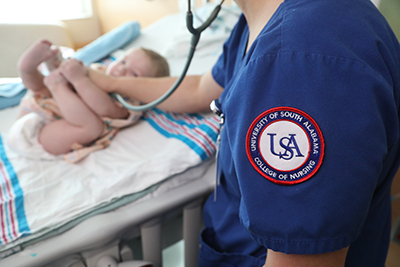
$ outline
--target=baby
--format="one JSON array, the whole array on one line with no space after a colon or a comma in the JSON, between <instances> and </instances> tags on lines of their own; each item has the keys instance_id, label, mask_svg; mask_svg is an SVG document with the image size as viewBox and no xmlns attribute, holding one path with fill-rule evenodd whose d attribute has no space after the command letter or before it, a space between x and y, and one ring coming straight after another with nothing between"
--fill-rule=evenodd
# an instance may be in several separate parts
<instances>
[{"instance_id":1,"label":"baby","mask_svg":"<svg viewBox=\"0 0 400 267\"><path fill-rule=\"evenodd\" d=\"M44 119L38 133L38 141L47 152L54 155L66 154L64 159L71 162L76 162L92 151L108 146L112 138L120 128L128 126L136 122L141 115L141 112L130 111L111 98L108 94L96 86L87 75L87 69L80 61L73 59L57 62L58 49L52 49L52 43L47 40L39 40L28 49L21 57L18 63L21 79L29 92L21 102L23 114L34 112ZM156 77L169 76L169 69L167 61L158 54L151 50L140 48L133 48L125 53L122 57L105 68L97 68L112 76L121 77L126 76L149 77ZM38 69L41 62L52 62L58 67L51 71L48 76L43 76Z\"/></svg>"}]
</instances>

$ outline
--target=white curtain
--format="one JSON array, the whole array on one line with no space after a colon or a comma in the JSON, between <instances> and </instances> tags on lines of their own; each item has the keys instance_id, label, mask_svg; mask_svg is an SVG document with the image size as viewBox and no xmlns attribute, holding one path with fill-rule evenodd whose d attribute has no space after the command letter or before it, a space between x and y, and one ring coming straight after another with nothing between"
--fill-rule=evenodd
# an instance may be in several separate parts
<instances>
[{"instance_id":1,"label":"white curtain","mask_svg":"<svg viewBox=\"0 0 400 267\"><path fill-rule=\"evenodd\" d=\"M64 20L80 18L87 18L92 16L91 0L0 0L0 22L33 22L51 20Z\"/></svg>"}]
</instances>

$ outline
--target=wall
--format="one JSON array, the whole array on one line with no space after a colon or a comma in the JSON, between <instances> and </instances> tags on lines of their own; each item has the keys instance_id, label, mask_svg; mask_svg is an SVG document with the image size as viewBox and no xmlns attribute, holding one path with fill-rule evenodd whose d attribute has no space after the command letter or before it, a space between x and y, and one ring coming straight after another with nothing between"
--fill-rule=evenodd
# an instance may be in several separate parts
<instances>
[{"instance_id":1,"label":"wall","mask_svg":"<svg viewBox=\"0 0 400 267\"><path fill-rule=\"evenodd\" d=\"M102 33L105 33L125 22L129 20L138 20L143 28L162 17L169 14L179 12L179 0L94 0L96 5ZM202 5L203 2L215 2L219 4L220 0L209 1L203 0L192 0L198 6ZM229 5L234 1L230 0L225 0L224 5ZM185 4L187 0L180 0Z\"/></svg>"},{"instance_id":2,"label":"wall","mask_svg":"<svg viewBox=\"0 0 400 267\"><path fill-rule=\"evenodd\" d=\"M175 13L179 11L177 0L150 0L152 1L144 0L95 0L100 21L100 25L102 33L105 33L125 22L129 20L138 20L143 28L145 27L159 18L168 14Z\"/></svg>"},{"instance_id":3,"label":"wall","mask_svg":"<svg viewBox=\"0 0 400 267\"><path fill-rule=\"evenodd\" d=\"M75 48L79 48L94 40L101 35L113 29L123 23L130 20L136 20L141 23L142 29L161 17L173 13L179 12L178 0L92 0L93 10L93 18L69 20L64 21L68 27L71 37L75 44ZM387 17L397 36L400 36L400 0L372 0L380 4L380 11ZM197 5L201 5L204 0L191 0L196 2ZM225 0L224 5L231 4L234 0ZM214 0L213 2L218 2L221 0ZM187 0L179 0L185 2Z\"/></svg>"},{"instance_id":4,"label":"wall","mask_svg":"<svg viewBox=\"0 0 400 267\"><path fill-rule=\"evenodd\" d=\"M77 19L69 20L65 20L63 21L66 26L72 40L74 44L74 49L80 48L91 42L97 38L102 35L102 30L101 32L100 24L96 16L92 18Z\"/></svg>"},{"instance_id":5,"label":"wall","mask_svg":"<svg viewBox=\"0 0 400 267\"><path fill-rule=\"evenodd\" d=\"M93 11L92 17L88 18L75 19L67 20L63 20L64 24L66 25L69 32L72 40L74 44L74 49L80 48L96 39L97 38L102 35L101 26L97 10L96 0L91 0L92 4L92 13Z\"/></svg>"},{"instance_id":6,"label":"wall","mask_svg":"<svg viewBox=\"0 0 400 267\"><path fill-rule=\"evenodd\" d=\"M400 38L400 1L398 0L380 0L380 3L379 8L382 13L386 18L391 26L396 35L399 40Z\"/></svg>"}]
</instances>

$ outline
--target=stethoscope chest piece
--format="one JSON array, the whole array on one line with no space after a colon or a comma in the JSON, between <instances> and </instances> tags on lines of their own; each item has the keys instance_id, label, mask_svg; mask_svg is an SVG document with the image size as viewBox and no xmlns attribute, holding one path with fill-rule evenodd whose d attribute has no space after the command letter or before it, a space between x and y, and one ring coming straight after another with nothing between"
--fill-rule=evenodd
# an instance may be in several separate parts
<instances>
[{"instance_id":1,"label":"stethoscope chest piece","mask_svg":"<svg viewBox=\"0 0 400 267\"><path fill-rule=\"evenodd\" d=\"M219 116L220 120L220 125L222 126L225 122L225 117L221 109L221 105L219 99L216 99L211 102L210 107L211 111L218 116Z\"/></svg>"}]
</instances>

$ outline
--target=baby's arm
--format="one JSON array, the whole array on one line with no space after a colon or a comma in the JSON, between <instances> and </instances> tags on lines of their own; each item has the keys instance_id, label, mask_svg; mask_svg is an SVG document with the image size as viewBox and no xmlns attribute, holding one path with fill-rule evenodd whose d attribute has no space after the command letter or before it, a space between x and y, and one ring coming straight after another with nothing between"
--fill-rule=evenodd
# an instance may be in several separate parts
<instances>
[{"instance_id":1,"label":"baby's arm","mask_svg":"<svg viewBox=\"0 0 400 267\"><path fill-rule=\"evenodd\" d=\"M63 62L60 67L60 71L66 78L74 87L76 91L82 99L94 112L100 116L106 116L112 118L126 118L128 115L128 111L124 108L117 106L106 92L102 90L93 83L87 75L87 70L85 66L79 61L75 59L71 59Z\"/></svg>"}]
</instances>

